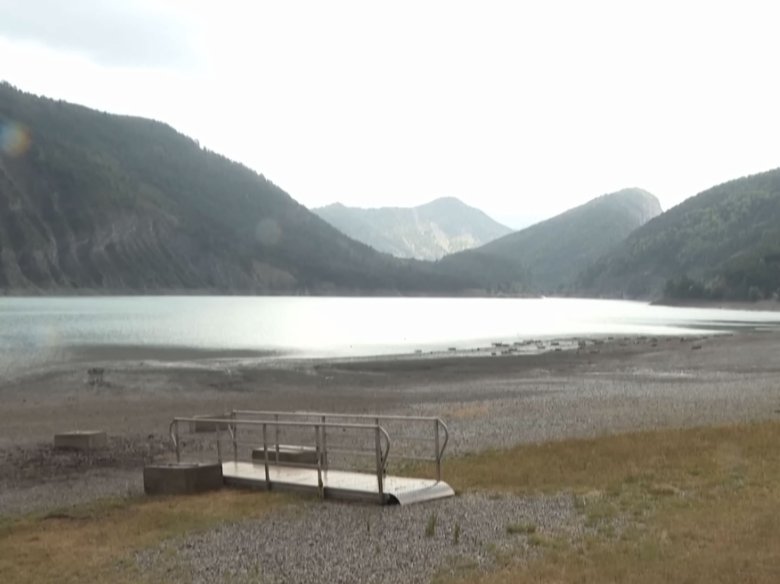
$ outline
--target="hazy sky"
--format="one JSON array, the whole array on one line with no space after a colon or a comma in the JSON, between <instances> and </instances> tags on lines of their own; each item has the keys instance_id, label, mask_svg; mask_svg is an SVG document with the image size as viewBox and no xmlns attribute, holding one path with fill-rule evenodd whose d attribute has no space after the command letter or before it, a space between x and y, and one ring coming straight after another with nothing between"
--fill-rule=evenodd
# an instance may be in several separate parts
<instances>
[{"instance_id":1,"label":"hazy sky","mask_svg":"<svg viewBox=\"0 0 780 584\"><path fill-rule=\"evenodd\" d=\"M640 186L658 195L665 209L724 180L780 166L780 10L778 2L594 1L374 1L100 0L0 0L0 77L25 90L114 112L162 119L210 148L260 171L309 208L337 201L356 206L414 205L442 196L456 196L516 228L626 186Z\"/></svg>"}]
</instances>

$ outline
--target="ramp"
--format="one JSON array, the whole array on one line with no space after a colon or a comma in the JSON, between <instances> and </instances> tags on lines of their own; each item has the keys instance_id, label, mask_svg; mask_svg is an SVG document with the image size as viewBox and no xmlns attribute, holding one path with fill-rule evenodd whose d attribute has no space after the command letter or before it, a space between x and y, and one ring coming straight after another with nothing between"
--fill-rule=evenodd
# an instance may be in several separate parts
<instances>
[{"instance_id":1,"label":"ramp","mask_svg":"<svg viewBox=\"0 0 780 584\"><path fill-rule=\"evenodd\" d=\"M423 479L393 476L385 476L383 482L383 491L380 496L377 477L368 473L334 470L322 471L322 493L324 498L405 505L454 496L454 491L447 483L433 479ZM293 468L286 466L268 465L269 480L267 482L264 465L245 462L224 462L222 466L225 484L240 487L295 491L316 494L320 492L317 469Z\"/></svg>"},{"instance_id":2,"label":"ramp","mask_svg":"<svg viewBox=\"0 0 780 584\"><path fill-rule=\"evenodd\" d=\"M410 504L454 496L454 490L441 479L443 455L449 436L446 424L440 418L404 416L377 416L306 412L272 412L256 410L233 411L228 417L214 417L173 418L169 431L176 451L177 462L181 462L183 446L202 455L214 447L217 460L221 465L225 484L239 487L273 489L316 493L322 498L368 501L384 504ZM431 463L435 465L436 479L428 479L389 475L387 471L392 452L392 464ZM205 437L192 431L194 420L213 429L213 436ZM223 453L227 449L232 450L230 460L224 460ZM185 440L180 433L189 430ZM401 448L390 449L392 444Z\"/></svg>"}]
</instances>

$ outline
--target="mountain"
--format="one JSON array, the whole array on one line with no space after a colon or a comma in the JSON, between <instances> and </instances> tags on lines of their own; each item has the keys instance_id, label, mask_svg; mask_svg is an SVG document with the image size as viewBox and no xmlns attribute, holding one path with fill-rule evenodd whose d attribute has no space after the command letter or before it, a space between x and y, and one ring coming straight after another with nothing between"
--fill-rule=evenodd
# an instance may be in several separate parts
<instances>
[{"instance_id":1,"label":"mountain","mask_svg":"<svg viewBox=\"0 0 780 584\"><path fill-rule=\"evenodd\" d=\"M689 199L652 220L632 234L624 244L601 259L583 273L579 281L579 289L588 294L648 298L668 297L674 298L750 299L771 298L780 292L780 168L738 179L716 186Z\"/></svg>"},{"instance_id":2,"label":"mountain","mask_svg":"<svg viewBox=\"0 0 780 584\"><path fill-rule=\"evenodd\" d=\"M445 255L479 246L511 232L509 228L498 223L479 210L465 204L456 198L448 197L437 199L421 206L410 208L389 207L373 209L348 207L338 203L315 209L315 213L345 234L378 250L399 257L435 260Z\"/></svg>"},{"instance_id":3,"label":"mountain","mask_svg":"<svg viewBox=\"0 0 780 584\"><path fill-rule=\"evenodd\" d=\"M530 291L545 293L561 292L571 284L582 269L625 239L629 234L661 212L660 204L652 194L638 188L630 188L599 197L550 219L503 237L476 249L445 257L440 263L454 273L458 271L476 273L494 289L507 292Z\"/></svg>"},{"instance_id":4,"label":"mountain","mask_svg":"<svg viewBox=\"0 0 780 584\"><path fill-rule=\"evenodd\" d=\"M200 147L198 143L164 124L145 119L107 114L59 101L23 93L7 83L0 83L0 292L17 293L217 291L259 293L453 293L475 284L460 274L440 275L430 264L393 258L346 237L300 204L266 178L241 165Z\"/></svg>"}]
</instances>

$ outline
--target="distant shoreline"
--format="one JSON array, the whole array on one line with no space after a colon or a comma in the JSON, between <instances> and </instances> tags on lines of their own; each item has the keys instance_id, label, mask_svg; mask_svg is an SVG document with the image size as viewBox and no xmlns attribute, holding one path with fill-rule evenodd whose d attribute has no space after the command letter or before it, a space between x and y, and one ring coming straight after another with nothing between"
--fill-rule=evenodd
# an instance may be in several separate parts
<instances>
[{"instance_id":1,"label":"distant shoreline","mask_svg":"<svg viewBox=\"0 0 780 584\"><path fill-rule=\"evenodd\" d=\"M489 294L482 290L471 290L444 292L424 292L412 293L395 290L362 291L350 290L334 290L325 292L277 291L196 289L147 290L149 291L88 289L68 290L38 290L0 289L0 299L57 298L130 298L179 297L271 297L344 298L433 298L446 299L450 298L467 299L555 299L606 300L645 303L652 306L657 306L755 311L780 311L780 301L768 300L751 301L715 300L694 299L688 300L665 299L651 300L647 298L612 298L569 295L563 296L525 293L509 294Z\"/></svg>"},{"instance_id":2,"label":"distant shoreline","mask_svg":"<svg viewBox=\"0 0 780 584\"><path fill-rule=\"evenodd\" d=\"M520 299L540 299L546 297L540 294L524 293L512 294L508 293L492 294L480 289L455 290L446 292L428 291L413 292L387 289L370 291L363 290L341 289L322 291L312 290L308 291L292 290L279 291L269 290L181 289L140 290L91 289L56 289L50 290L28 289L0 289L0 298L82 298L97 297L101 298L120 297L219 297L302 297L325 298L469 298L482 299L497 298Z\"/></svg>"},{"instance_id":3,"label":"distant shoreline","mask_svg":"<svg viewBox=\"0 0 780 584\"><path fill-rule=\"evenodd\" d=\"M745 301L688 300L675 300L668 299L649 302L654 306L663 306L685 308L696 308L715 309L734 310L780 312L780 301L768 300L762 300L753 302Z\"/></svg>"}]
</instances>

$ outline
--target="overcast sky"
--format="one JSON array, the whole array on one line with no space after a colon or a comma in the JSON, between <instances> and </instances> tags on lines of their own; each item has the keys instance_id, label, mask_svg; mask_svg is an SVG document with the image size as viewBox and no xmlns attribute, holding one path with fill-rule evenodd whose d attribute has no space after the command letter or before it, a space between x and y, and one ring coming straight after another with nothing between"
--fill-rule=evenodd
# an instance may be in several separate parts
<instances>
[{"instance_id":1,"label":"overcast sky","mask_svg":"<svg viewBox=\"0 0 780 584\"><path fill-rule=\"evenodd\" d=\"M730 179L780 166L780 12L775 2L553 1L339 1L135 0L0 0L0 78L28 91L108 111L156 118L264 174L309 208L335 202L364 207L419 204L441 196L455 196L515 228L624 187L639 186L656 194L666 209L711 186Z\"/></svg>"}]
</instances>

